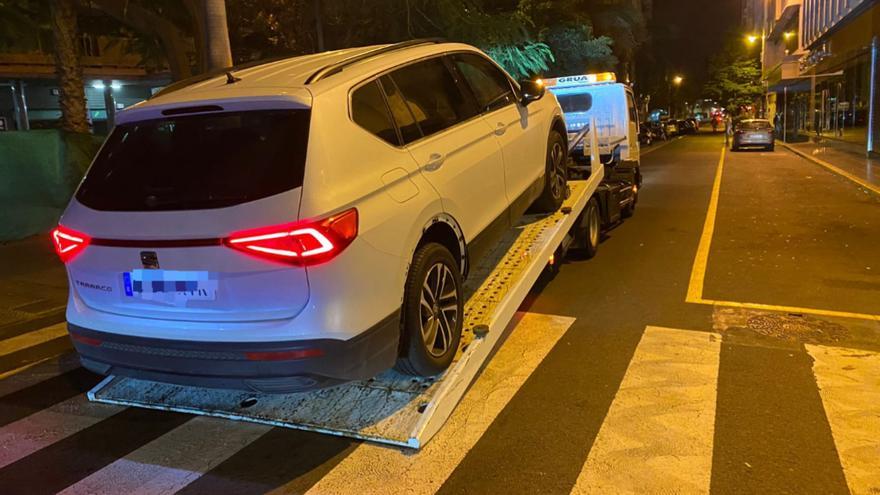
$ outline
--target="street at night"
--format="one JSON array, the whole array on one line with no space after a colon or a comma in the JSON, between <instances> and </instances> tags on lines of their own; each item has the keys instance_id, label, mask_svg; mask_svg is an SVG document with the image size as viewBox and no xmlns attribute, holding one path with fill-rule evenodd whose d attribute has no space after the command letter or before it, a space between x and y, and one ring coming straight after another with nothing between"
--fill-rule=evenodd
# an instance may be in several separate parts
<instances>
[{"instance_id":1,"label":"street at night","mask_svg":"<svg viewBox=\"0 0 880 495\"><path fill-rule=\"evenodd\" d=\"M0 495L340 494L879 495L880 480L880 2L873 0L131 0L0 0Z\"/></svg>"},{"instance_id":2,"label":"street at night","mask_svg":"<svg viewBox=\"0 0 880 495\"><path fill-rule=\"evenodd\" d=\"M84 393L102 378L79 367L61 323L65 297L63 271L44 240L3 247L5 295L2 351L0 484L6 493L173 493L566 493L797 493L869 493L878 486L877 429L880 412L880 330L876 302L880 264L880 199L875 181L860 185L780 147L776 152L723 153L723 137L708 132L655 145L643 158L644 185L635 216L609 232L593 260L571 259L556 277L533 290L502 344L436 438L418 453L314 433L180 414L90 403ZM528 334L537 325L547 326L547 339L537 340Z\"/></svg>"}]
</instances>

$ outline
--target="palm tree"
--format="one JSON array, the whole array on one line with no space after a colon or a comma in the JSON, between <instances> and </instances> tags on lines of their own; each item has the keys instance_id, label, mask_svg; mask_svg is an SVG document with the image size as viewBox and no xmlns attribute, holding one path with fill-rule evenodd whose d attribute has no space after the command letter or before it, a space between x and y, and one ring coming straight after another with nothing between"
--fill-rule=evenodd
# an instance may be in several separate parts
<instances>
[{"instance_id":1,"label":"palm tree","mask_svg":"<svg viewBox=\"0 0 880 495\"><path fill-rule=\"evenodd\" d=\"M227 23L225 0L202 0L202 11L206 53L205 59L208 71L225 68L232 66L232 60Z\"/></svg>"},{"instance_id":2,"label":"palm tree","mask_svg":"<svg viewBox=\"0 0 880 495\"><path fill-rule=\"evenodd\" d=\"M54 39L56 68L58 74L60 95L59 102L62 114L61 127L65 131L81 133L89 133L89 128L87 118L85 96L82 75L82 70L77 49L77 14L74 0L53 0L51 6L51 22Z\"/></svg>"}]
</instances>

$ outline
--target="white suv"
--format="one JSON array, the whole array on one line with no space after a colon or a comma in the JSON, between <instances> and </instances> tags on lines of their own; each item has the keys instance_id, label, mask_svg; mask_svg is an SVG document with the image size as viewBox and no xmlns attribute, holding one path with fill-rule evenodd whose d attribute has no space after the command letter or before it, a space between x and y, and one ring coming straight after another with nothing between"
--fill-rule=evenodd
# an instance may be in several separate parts
<instances>
[{"instance_id":1,"label":"white suv","mask_svg":"<svg viewBox=\"0 0 880 495\"><path fill-rule=\"evenodd\" d=\"M170 87L148 101L122 112L53 234L56 249L67 266L71 288L67 314L69 331L85 367L96 372L193 385L284 393L372 377L392 366L414 375L435 375L450 366L462 332L462 278L474 262L530 205L545 212L557 209L565 196L565 125L556 99L535 82L516 83L483 53L468 45L419 40L386 46L354 48L267 63Z\"/></svg>"}]
</instances>

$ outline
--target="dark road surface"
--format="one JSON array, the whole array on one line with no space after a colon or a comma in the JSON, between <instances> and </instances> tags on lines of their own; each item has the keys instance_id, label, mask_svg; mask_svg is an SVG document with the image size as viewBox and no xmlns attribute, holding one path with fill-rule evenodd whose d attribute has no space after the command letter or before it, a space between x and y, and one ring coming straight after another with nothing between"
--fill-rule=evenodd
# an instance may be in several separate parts
<instances>
[{"instance_id":1,"label":"dark road surface","mask_svg":"<svg viewBox=\"0 0 880 495\"><path fill-rule=\"evenodd\" d=\"M0 246L0 290L10 294L0 312L0 493L306 493L817 493L880 493L880 197L781 148L774 152L726 153L719 190L712 192L724 140L719 135L701 134L647 148L642 167L644 182L635 216L608 232L594 260L570 259L554 279L540 283L523 306L525 313L439 435L418 454L318 434L170 413L129 409L87 402L83 394L100 379L78 367L59 323L64 281L50 253L22 244ZM718 202L703 272L694 268L713 194ZM537 324L554 328L552 341L529 339L528 327ZM698 275L701 303L686 302L694 273Z\"/></svg>"}]
</instances>

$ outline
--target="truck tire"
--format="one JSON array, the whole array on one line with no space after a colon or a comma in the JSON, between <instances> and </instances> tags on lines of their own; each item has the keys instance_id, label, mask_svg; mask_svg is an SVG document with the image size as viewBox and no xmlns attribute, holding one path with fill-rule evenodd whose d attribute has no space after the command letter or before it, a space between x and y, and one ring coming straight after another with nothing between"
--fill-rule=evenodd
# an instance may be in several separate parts
<instances>
[{"instance_id":1,"label":"truck tire","mask_svg":"<svg viewBox=\"0 0 880 495\"><path fill-rule=\"evenodd\" d=\"M545 184L541 195L535 202L532 209L539 213L552 213L559 209L565 199L567 192L567 156L564 139L557 130L551 130L549 135L546 161Z\"/></svg>"},{"instance_id":2,"label":"truck tire","mask_svg":"<svg viewBox=\"0 0 880 495\"><path fill-rule=\"evenodd\" d=\"M593 196L589 201L584 211L585 221L585 229L583 246L584 256L587 260L594 257L598 250L601 233L601 222L599 206L597 199Z\"/></svg>"},{"instance_id":3,"label":"truck tire","mask_svg":"<svg viewBox=\"0 0 880 495\"><path fill-rule=\"evenodd\" d=\"M462 332L463 318L463 295L461 274L455 259L446 247L438 243L426 243L416 250L405 284L402 315L400 354L395 368L402 373L418 376L434 376L448 368L457 352Z\"/></svg>"}]
</instances>

